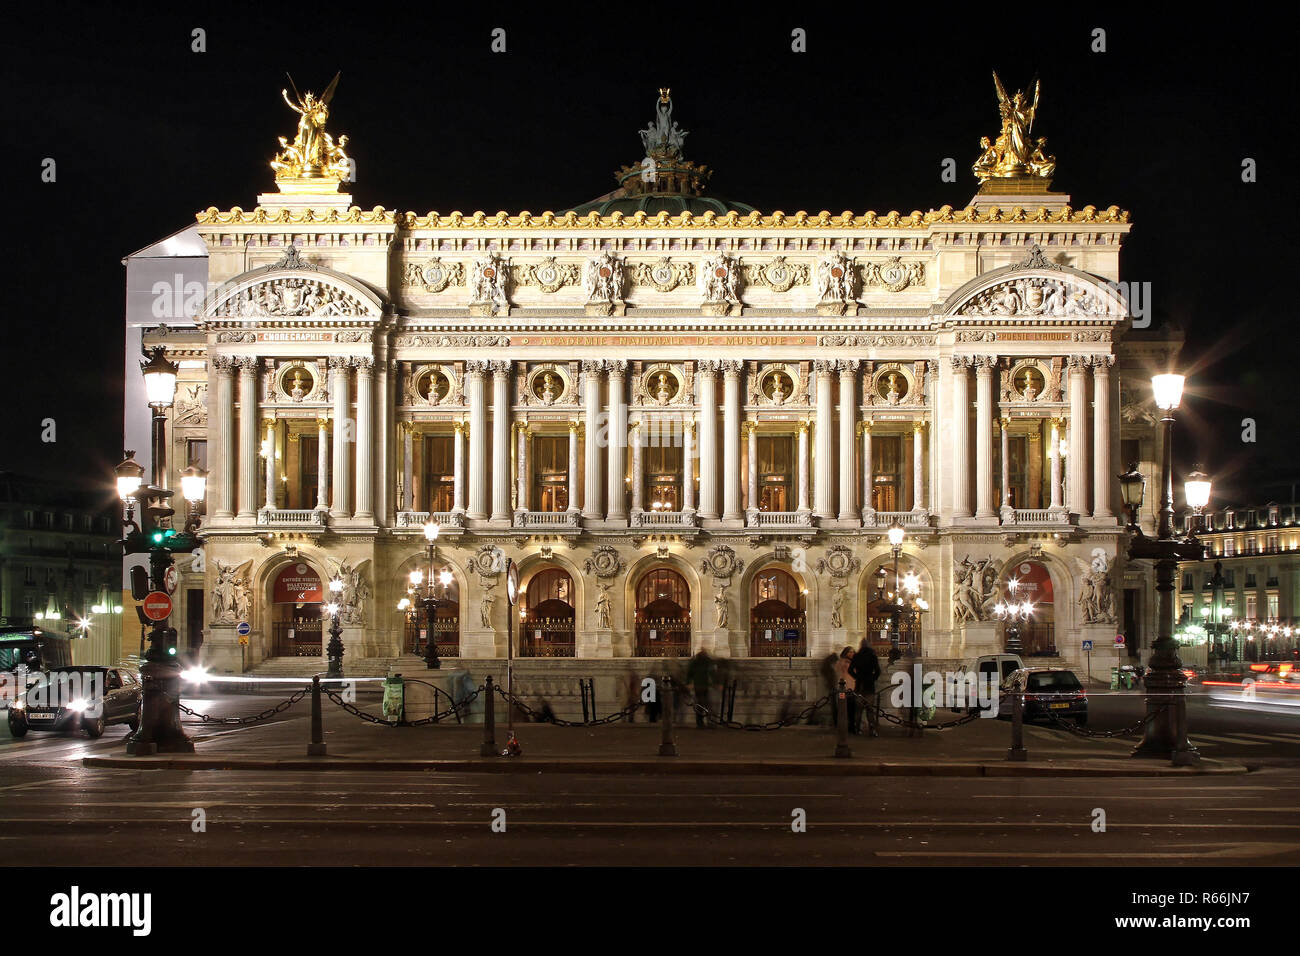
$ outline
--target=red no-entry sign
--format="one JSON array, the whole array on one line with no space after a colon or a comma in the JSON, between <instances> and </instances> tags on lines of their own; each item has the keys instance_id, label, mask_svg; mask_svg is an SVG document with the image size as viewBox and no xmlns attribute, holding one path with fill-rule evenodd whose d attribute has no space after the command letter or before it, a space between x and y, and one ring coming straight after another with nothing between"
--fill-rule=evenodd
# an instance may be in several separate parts
<instances>
[{"instance_id":1,"label":"red no-entry sign","mask_svg":"<svg viewBox=\"0 0 1300 956\"><path fill-rule=\"evenodd\" d=\"M167 619L172 612L173 604L169 594L159 591L149 593L142 603L143 612L146 617L154 621L161 621Z\"/></svg>"}]
</instances>

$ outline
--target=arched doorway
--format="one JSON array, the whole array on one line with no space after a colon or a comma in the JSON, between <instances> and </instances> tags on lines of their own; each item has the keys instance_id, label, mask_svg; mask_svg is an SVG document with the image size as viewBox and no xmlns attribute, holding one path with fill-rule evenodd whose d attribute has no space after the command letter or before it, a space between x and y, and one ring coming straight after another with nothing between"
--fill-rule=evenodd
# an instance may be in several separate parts
<instances>
[{"instance_id":1,"label":"arched doorway","mask_svg":"<svg viewBox=\"0 0 1300 956\"><path fill-rule=\"evenodd\" d=\"M751 583L750 608L750 657L805 656L807 651L805 601L804 589L791 574L779 568L772 567L758 572Z\"/></svg>"},{"instance_id":2,"label":"arched doorway","mask_svg":"<svg viewBox=\"0 0 1300 956\"><path fill-rule=\"evenodd\" d=\"M690 591L685 579L671 568L658 568L647 572L637 583L635 621L636 657L689 657L691 644L690 625Z\"/></svg>"},{"instance_id":3,"label":"arched doorway","mask_svg":"<svg viewBox=\"0 0 1300 956\"><path fill-rule=\"evenodd\" d=\"M520 656L539 657L575 657L575 610L573 602L573 582L569 574L561 568L549 567L534 574L527 584L525 598L519 609L521 621Z\"/></svg>"},{"instance_id":4,"label":"arched doorway","mask_svg":"<svg viewBox=\"0 0 1300 956\"><path fill-rule=\"evenodd\" d=\"M902 653L917 657L921 656L924 622L932 595L927 593L925 569L906 555L900 555L896 571L892 558L885 559L866 579L867 592L864 602L866 637L879 656L886 657L895 647Z\"/></svg>"},{"instance_id":5,"label":"arched doorway","mask_svg":"<svg viewBox=\"0 0 1300 956\"><path fill-rule=\"evenodd\" d=\"M1008 566L1000 583L1000 600L1005 603L1030 604L1032 611L1028 619L1015 621L1007 620L1002 623L1004 646L1008 653L1017 653L1022 657L1053 656L1057 654L1054 626L1054 592L1049 570L1041 561L1025 560Z\"/></svg>"},{"instance_id":6,"label":"arched doorway","mask_svg":"<svg viewBox=\"0 0 1300 956\"><path fill-rule=\"evenodd\" d=\"M443 597L441 584L435 584L434 591L438 601L434 616L434 631L438 655L442 657L459 657L459 587L454 575ZM403 650L407 653L423 656L426 650L428 637L427 616L422 598L426 591L423 584L419 589L408 588L406 595L408 603L405 609Z\"/></svg>"},{"instance_id":7,"label":"arched doorway","mask_svg":"<svg viewBox=\"0 0 1300 956\"><path fill-rule=\"evenodd\" d=\"M272 579L271 608L272 652L274 656L322 657L322 613L324 590L321 579L315 570L304 561L287 564Z\"/></svg>"}]
</instances>

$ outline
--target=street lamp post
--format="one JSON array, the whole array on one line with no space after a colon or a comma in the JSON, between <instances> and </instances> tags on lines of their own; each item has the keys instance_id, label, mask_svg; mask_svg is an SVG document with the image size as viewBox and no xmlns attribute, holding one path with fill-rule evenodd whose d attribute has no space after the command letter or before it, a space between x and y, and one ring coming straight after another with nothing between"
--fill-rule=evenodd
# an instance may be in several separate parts
<instances>
[{"instance_id":1,"label":"street lamp post","mask_svg":"<svg viewBox=\"0 0 1300 956\"><path fill-rule=\"evenodd\" d=\"M1128 509L1129 557L1135 560L1151 560L1155 566L1157 598L1157 633L1145 676L1147 719L1143 740L1133 752L1135 756L1169 757L1174 765L1194 765L1201 757L1187 737L1185 681L1174 633L1176 612L1173 592L1179 560L1200 560L1205 552L1202 544L1194 539L1175 535L1174 523L1172 447L1173 412L1180 404L1184 376L1163 373L1151 379L1155 400L1162 413L1161 507L1156 539L1148 538L1137 524L1146 482L1134 463L1126 474L1119 476L1124 503Z\"/></svg>"},{"instance_id":2,"label":"street lamp post","mask_svg":"<svg viewBox=\"0 0 1300 956\"><path fill-rule=\"evenodd\" d=\"M429 521L423 529L427 544L427 555L428 569L427 576L419 567L410 572L411 593L415 594L423 583L424 587L423 597L419 599L424 609L427 632L424 658L427 669L440 669L441 663L437 650L436 617L440 603L445 600L452 578L450 570L445 567L438 573L436 579L441 589L440 593L435 591L436 542L439 534L439 525Z\"/></svg>"},{"instance_id":3,"label":"street lamp post","mask_svg":"<svg viewBox=\"0 0 1300 956\"><path fill-rule=\"evenodd\" d=\"M167 474L165 416L174 399L178 366L167 360L163 347L154 347L141 365L152 413L152 483L142 486L144 472L129 450L115 470L116 484L125 510L123 524L126 531L122 544L124 554L148 554L149 570L132 569L134 593L137 572L150 592L165 592L167 574L174 564L174 553L191 553L198 548L199 506L206 493L206 473L192 465L182 473L182 495L188 504L184 528L178 532L173 526L174 509L168 506L173 492L165 488ZM180 726L180 667L176 657L177 632L165 618L153 621L141 669L142 697L139 728L127 741L127 754L146 755L159 752L190 753L195 748ZM136 522L136 503L145 501ZM145 619L141 609L142 627Z\"/></svg>"},{"instance_id":4,"label":"street lamp post","mask_svg":"<svg viewBox=\"0 0 1300 956\"><path fill-rule=\"evenodd\" d=\"M332 618L329 628L330 639L327 646L328 667L327 678L343 678L343 666L344 647L341 637L341 624L340 617L342 612L341 593L343 589L343 581L336 576L329 581L329 589L331 593L331 600L326 609Z\"/></svg>"},{"instance_id":5,"label":"street lamp post","mask_svg":"<svg viewBox=\"0 0 1300 956\"><path fill-rule=\"evenodd\" d=\"M1013 577L1007 583L1009 601L998 601L992 610L999 621L1004 622L1006 634L1005 649L1007 653L1021 654L1023 648L1021 637L1021 625L1028 622L1032 616L1033 606L1029 601L1017 602L1015 598L1020 582Z\"/></svg>"}]
</instances>

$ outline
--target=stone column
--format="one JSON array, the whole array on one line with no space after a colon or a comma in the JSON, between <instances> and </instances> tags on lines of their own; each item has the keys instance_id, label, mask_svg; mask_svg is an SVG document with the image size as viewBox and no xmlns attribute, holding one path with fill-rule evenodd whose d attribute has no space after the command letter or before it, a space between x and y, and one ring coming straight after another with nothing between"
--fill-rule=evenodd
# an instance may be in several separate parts
<instances>
[{"instance_id":1,"label":"stone column","mask_svg":"<svg viewBox=\"0 0 1300 956\"><path fill-rule=\"evenodd\" d=\"M1070 356L1069 361L1069 395L1070 417L1068 429L1068 472L1066 490L1068 512L1079 515L1086 515L1088 507L1087 483L1088 465L1086 444L1087 386L1089 359L1085 356Z\"/></svg>"},{"instance_id":2,"label":"stone column","mask_svg":"<svg viewBox=\"0 0 1300 956\"><path fill-rule=\"evenodd\" d=\"M810 499L809 476L810 469L809 452L809 431L810 423L806 420L801 420L798 424L799 433L798 438L798 510L802 512L810 511Z\"/></svg>"},{"instance_id":3,"label":"stone column","mask_svg":"<svg viewBox=\"0 0 1300 956\"><path fill-rule=\"evenodd\" d=\"M833 452L832 434L834 362L818 360L814 363L816 371L816 419L814 436L815 444L814 514L822 518L834 518L834 489L831 469Z\"/></svg>"},{"instance_id":4,"label":"stone column","mask_svg":"<svg viewBox=\"0 0 1300 956\"><path fill-rule=\"evenodd\" d=\"M700 416L699 425L700 435L699 458L700 482L700 518L715 519L719 517L716 479L717 475L717 410L716 377L719 365L716 361L697 362L700 393Z\"/></svg>"},{"instance_id":5,"label":"stone column","mask_svg":"<svg viewBox=\"0 0 1300 956\"><path fill-rule=\"evenodd\" d=\"M1111 489L1114 479L1111 468L1111 455L1110 368L1115 359L1113 355L1100 355L1093 358L1094 392L1094 447L1093 516L1097 518L1110 518L1114 516L1111 506Z\"/></svg>"},{"instance_id":6,"label":"stone column","mask_svg":"<svg viewBox=\"0 0 1300 956\"><path fill-rule=\"evenodd\" d=\"M1061 483L1062 473L1060 451L1060 438L1061 420L1054 417L1051 421L1050 434L1050 443L1048 452L1051 465L1050 472L1050 509L1059 511L1062 507L1061 492Z\"/></svg>"},{"instance_id":7,"label":"stone column","mask_svg":"<svg viewBox=\"0 0 1300 956\"><path fill-rule=\"evenodd\" d=\"M531 511L531 494L530 467L528 450L529 444L529 429L526 422L518 422L517 427L517 511Z\"/></svg>"},{"instance_id":8,"label":"stone column","mask_svg":"<svg viewBox=\"0 0 1300 956\"><path fill-rule=\"evenodd\" d=\"M759 512L758 471L758 450L756 430L757 426L755 422L750 421L745 423L747 450L747 511L755 513Z\"/></svg>"},{"instance_id":9,"label":"stone column","mask_svg":"<svg viewBox=\"0 0 1300 956\"><path fill-rule=\"evenodd\" d=\"M216 401L209 419L216 429L216 451L220 469L213 483L217 491L214 513L215 518L228 519L234 517L235 493L234 389L231 357L224 355L215 355L210 362L216 378Z\"/></svg>"},{"instance_id":10,"label":"stone column","mask_svg":"<svg viewBox=\"0 0 1300 956\"><path fill-rule=\"evenodd\" d=\"M629 437L632 453L631 509L633 513L643 512L643 480L642 421L638 420L630 426Z\"/></svg>"},{"instance_id":11,"label":"stone column","mask_svg":"<svg viewBox=\"0 0 1300 956\"><path fill-rule=\"evenodd\" d=\"M855 397L856 375L859 363L856 359L842 360L837 363L839 374L839 495L839 519L843 521L859 521L860 513L856 507L854 481L854 466L857 458L854 447L855 431Z\"/></svg>"},{"instance_id":12,"label":"stone column","mask_svg":"<svg viewBox=\"0 0 1300 956\"><path fill-rule=\"evenodd\" d=\"M578 490L579 486L578 475L578 442L580 423L572 419L569 423L569 436L567 470L568 475L567 482L568 506L566 510L570 512L578 511Z\"/></svg>"},{"instance_id":13,"label":"stone column","mask_svg":"<svg viewBox=\"0 0 1300 956\"><path fill-rule=\"evenodd\" d=\"M256 392L257 382L257 359L248 355L234 360L240 372L240 393L238 518L253 519L256 511L255 498L256 493L258 454L258 400Z\"/></svg>"},{"instance_id":14,"label":"stone column","mask_svg":"<svg viewBox=\"0 0 1300 956\"><path fill-rule=\"evenodd\" d=\"M1009 481L1009 437L1010 417L1000 417L999 423L1001 438L1000 448L1001 456L1000 478L1001 482L1001 498L1000 509L1002 520L1007 521L1013 517L1013 510L1011 504Z\"/></svg>"},{"instance_id":15,"label":"stone column","mask_svg":"<svg viewBox=\"0 0 1300 956\"><path fill-rule=\"evenodd\" d=\"M741 507L740 482L741 478L739 461L741 422L741 403L740 399L742 363L736 360L727 360L722 362L724 377L724 428L723 473L724 508L722 516L724 520L739 520L743 518Z\"/></svg>"},{"instance_id":16,"label":"stone column","mask_svg":"<svg viewBox=\"0 0 1300 956\"><path fill-rule=\"evenodd\" d=\"M323 511L328 511L329 471L329 420L325 418L317 418L318 434L318 492L316 510Z\"/></svg>"},{"instance_id":17,"label":"stone column","mask_svg":"<svg viewBox=\"0 0 1300 956\"><path fill-rule=\"evenodd\" d=\"M275 453L277 446L277 430L275 420L268 419L264 421L265 447L265 491L263 508L268 511L276 510L276 460Z\"/></svg>"},{"instance_id":18,"label":"stone column","mask_svg":"<svg viewBox=\"0 0 1300 956\"><path fill-rule=\"evenodd\" d=\"M695 508L695 489L693 456L694 444L694 422L688 419L683 424L683 476L682 507L684 512L693 512Z\"/></svg>"},{"instance_id":19,"label":"stone column","mask_svg":"<svg viewBox=\"0 0 1300 956\"><path fill-rule=\"evenodd\" d=\"M507 361L493 361L492 365L493 381L493 424L492 503L491 520L509 522L511 518L510 505L510 424L511 420L510 401L510 379L511 363Z\"/></svg>"},{"instance_id":20,"label":"stone column","mask_svg":"<svg viewBox=\"0 0 1300 956\"><path fill-rule=\"evenodd\" d=\"M391 363L386 357L376 361L375 391L378 398L376 413L377 451L375 473L375 513L378 524L390 524L392 520L390 504L390 490L392 485L395 453L394 417L396 408L395 375L390 374Z\"/></svg>"},{"instance_id":21,"label":"stone column","mask_svg":"<svg viewBox=\"0 0 1300 956\"><path fill-rule=\"evenodd\" d=\"M403 437L403 494L401 504L401 511L418 511L417 503L413 487L413 446L414 422L401 422L399 427Z\"/></svg>"},{"instance_id":22,"label":"stone column","mask_svg":"<svg viewBox=\"0 0 1300 956\"><path fill-rule=\"evenodd\" d=\"M454 436L453 451L454 456L453 511L459 513L465 513L466 462L465 457L465 439L466 423L462 420L453 421Z\"/></svg>"},{"instance_id":23,"label":"stone column","mask_svg":"<svg viewBox=\"0 0 1300 956\"><path fill-rule=\"evenodd\" d=\"M360 357L355 360L357 397L356 456L356 497L355 516L359 521L370 523L374 522L373 481L375 458L375 439L373 426L374 380L373 376L374 360L369 357Z\"/></svg>"},{"instance_id":24,"label":"stone column","mask_svg":"<svg viewBox=\"0 0 1300 956\"><path fill-rule=\"evenodd\" d=\"M487 518L488 492L487 443L487 394L486 377L489 370L489 363L484 361L471 361L466 363L466 373L470 411L469 430L469 487L467 517L471 519L483 519Z\"/></svg>"},{"instance_id":25,"label":"stone column","mask_svg":"<svg viewBox=\"0 0 1300 956\"><path fill-rule=\"evenodd\" d=\"M874 507L872 503L872 496L874 487L873 474L872 422L868 419L859 424L862 438L862 513L865 524L870 524L874 522Z\"/></svg>"},{"instance_id":26,"label":"stone column","mask_svg":"<svg viewBox=\"0 0 1300 956\"><path fill-rule=\"evenodd\" d=\"M585 443L584 496L583 517L590 519L603 519L602 500L601 458L598 437L600 430L601 391L603 362L598 360L586 360L582 362L583 390L585 409L584 433Z\"/></svg>"},{"instance_id":27,"label":"stone column","mask_svg":"<svg viewBox=\"0 0 1300 956\"><path fill-rule=\"evenodd\" d=\"M330 518L348 518L352 515L348 508L350 491L348 451L350 428L350 394L349 359L343 356L334 356L329 359L331 379L331 395L333 399L333 463L332 472L333 493Z\"/></svg>"},{"instance_id":28,"label":"stone column","mask_svg":"<svg viewBox=\"0 0 1300 956\"><path fill-rule=\"evenodd\" d=\"M997 360L988 356L979 356L975 360L977 383L976 414L976 483L977 491L976 518L994 518L992 486L992 432L994 413L993 386L993 371Z\"/></svg>"},{"instance_id":29,"label":"stone column","mask_svg":"<svg viewBox=\"0 0 1300 956\"><path fill-rule=\"evenodd\" d=\"M627 521L626 445L628 440L626 407L624 395L626 360L610 360L608 364L608 470L607 474L608 490L607 516L610 520Z\"/></svg>"},{"instance_id":30,"label":"stone column","mask_svg":"<svg viewBox=\"0 0 1300 956\"><path fill-rule=\"evenodd\" d=\"M913 512L921 513L926 510L925 499L924 466L925 432L925 422L918 421L913 423Z\"/></svg>"},{"instance_id":31,"label":"stone column","mask_svg":"<svg viewBox=\"0 0 1300 956\"><path fill-rule=\"evenodd\" d=\"M969 379L967 371L971 363L970 358L963 356L952 356L954 394L952 440L953 518L971 517L968 461L969 449Z\"/></svg>"}]
</instances>

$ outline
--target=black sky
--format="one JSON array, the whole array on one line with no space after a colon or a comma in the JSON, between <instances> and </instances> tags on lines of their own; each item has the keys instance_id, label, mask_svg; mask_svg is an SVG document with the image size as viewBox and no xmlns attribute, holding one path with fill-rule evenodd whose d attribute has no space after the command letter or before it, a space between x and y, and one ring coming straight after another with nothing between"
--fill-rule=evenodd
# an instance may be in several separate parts
<instances>
[{"instance_id":1,"label":"black sky","mask_svg":"<svg viewBox=\"0 0 1300 956\"><path fill-rule=\"evenodd\" d=\"M560 210L613 189L613 169L641 158L637 131L651 120L656 88L671 85L688 157L716 168L710 191L770 210L902 210L965 206L976 188L969 171L980 136L997 132L990 68L1018 88L1040 74L1044 93L1036 126L1060 161L1055 186L1072 194L1075 207L1117 204L1132 211L1134 229L1122 258L1125 279L1152 282L1154 324L1184 327L1189 384L1178 457L1205 462L1224 500L1258 499L1265 483L1300 477L1293 380L1296 182L1295 79L1290 27L1260 14L1158 23L1115 12L1016 16L1013 36L993 16L832 4L782 16L732 6L712 16L701 7L612 5L463 14L445 6L257 5L235 14L182 6L43 6L14 13L0 43L7 218L3 356L6 408L0 419L0 468L106 482L119 451L125 255L190 223L208 205L254 207L256 194L274 186L266 162L294 119L278 97L287 69L302 88L320 89L338 69L343 73L329 124L358 162L357 203L419 212ZM807 30L809 53L789 51L795 27ZM1242 158L1258 161L1258 183L1241 182ZM505 28L508 53L490 52L492 28ZM959 164L956 185L939 180L945 156ZM57 420L57 443L41 442L41 419ZM1107 53L1090 52L1093 28L1106 30ZM1240 441L1245 417L1257 420L1257 443ZM206 30L207 53L190 52L195 27ZM45 157L57 161L57 182L40 182Z\"/></svg>"}]
</instances>

